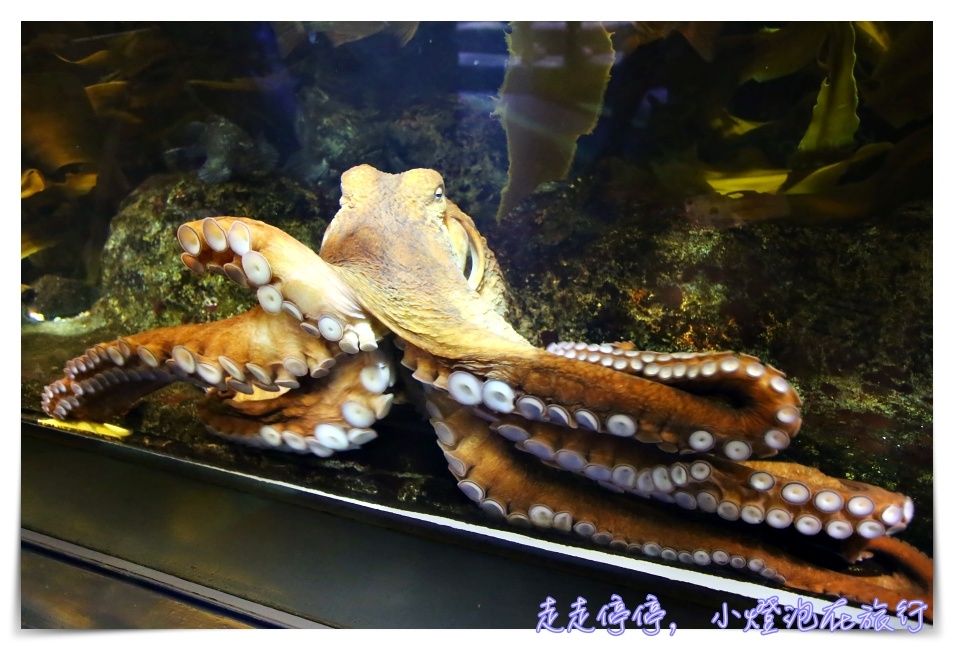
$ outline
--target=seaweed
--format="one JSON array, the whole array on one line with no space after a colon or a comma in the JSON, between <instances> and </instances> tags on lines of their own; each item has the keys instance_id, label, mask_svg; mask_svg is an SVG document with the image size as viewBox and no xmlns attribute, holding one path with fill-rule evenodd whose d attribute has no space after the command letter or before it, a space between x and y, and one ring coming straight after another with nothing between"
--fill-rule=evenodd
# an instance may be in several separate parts
<instances>
[{"instance_id":1,"label":"seaweed","mask_svg":"<svg viewBox=\"0 0 954 650\"><path fill-rule=\"evenodd\" d=\"M673 199L684 202L686 215L691 221L720 225L776 218L817 222L868 217L889 210L910 198L930 196L929 169L932 150L930 131L932 88L930 23L820 22L761 27L752 32L730 33L718 38L714 58L702 65L692 63L697 54L669 54L674 63L654 74L668 92L669 106L661 106L645 123L655 148L629 156L632 163L652 170L658 188ZM629 56L641 56L638 49ZM654 60L666 60L657 53Z\"/></svg>"},{"instance_id":2,"label":"seaweed","mask_svg":"<svg viewBox=\"0 0 954 650\"><path fill-rule=\"evenodd\" d=\"M513 23L507 38L510 60L494 114L499 117L506 132L510 165L507 185L503 190L497 214L498 221L542 183L566 178L574 158L579 137L592 131L601 113L603 98L615 56L609 33L598 23L537 23Z\"/></svg>"},{"instance_id":3,"label":"seaweed","mask_svg":"<svg viewBox=\"0 0 954 650\"><path fill-rule=\"evenodd\" d=\"M854 136L861 122L857 115L858 94L853 72L855 63L855 35L851 23L841 23L832 26L828 40L828 50L825 64L828 69L828 74L822 83L812 115L812 119L797 149L796 160L803 161L821 156L828 157L853 148Z\"/></svg>"},{"instance_id":4,"label":"seaweed","mask_svg":"<svg viewBox=\"0 0 954 650\"><path fill-rule=\"evenodd\" d=\"M582 177L618 159L650 173L655 187L643 185L641 191L685 204L685 215L693 221L719 225L778 218L818 222L863 217L889 210L911 196L928 196L931 188L898 165L900 160L912 160L922 173L933 147L923 136L914 138L893 158L888 152L921 129L929 128L932 114L932 24L832 21L774 25L707 23L606 23L620 60L610 74L594 65L577 69L556 63L546 67L538 63L571 39L572 24L514 24L508 43L511 58L497 110L506 131L510 161L509 180L498 209L498 221L545 181L565 180L575 168ZM592 109L577 125L555 108L570 106ZM601 148L576 157L578 143Z\"/></svg>"}]
</instances>

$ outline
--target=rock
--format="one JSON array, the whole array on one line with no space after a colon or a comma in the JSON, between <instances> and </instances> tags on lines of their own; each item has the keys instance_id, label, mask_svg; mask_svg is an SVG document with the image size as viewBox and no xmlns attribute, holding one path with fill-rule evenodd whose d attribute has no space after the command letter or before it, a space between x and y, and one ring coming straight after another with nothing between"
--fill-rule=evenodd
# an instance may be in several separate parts
<instances>
[{"instance_id":1,"label":"rock","mask_svg":"<svg viewBox=\"0 0 954 650\"><path fill-rule=\"evenodd\" d=\"M193 174L168 174L151 177L130 194L111 223L110 235L103 252L102 298L93 308L104 320L128 332L187 322L205 322L222 319L245 311L256 303L255 295L214 274L197 275L188 270L180 260L181 249L175 234L180 224L210 216L249 216L277 226L317 250L326 224L322 215L327 214L319 196L289 179L267 178L258 183L227 182L211 185L203 183Z\"/></svg>"},{"instance_id":2,"label":"rock","mask_svg":"<svg viewBox=\"0 0 954 650\"><path fill-rule=\"evenodd\" d=\"M31 285L32 300L30 300L28 309L31 314L40 315L46 320L50 320L54 318L74 316L90 308L97 296L97 292L95 288L84 282L76 279L66 278L55 275L44 275Z\"/></svg>"}]
</instances>

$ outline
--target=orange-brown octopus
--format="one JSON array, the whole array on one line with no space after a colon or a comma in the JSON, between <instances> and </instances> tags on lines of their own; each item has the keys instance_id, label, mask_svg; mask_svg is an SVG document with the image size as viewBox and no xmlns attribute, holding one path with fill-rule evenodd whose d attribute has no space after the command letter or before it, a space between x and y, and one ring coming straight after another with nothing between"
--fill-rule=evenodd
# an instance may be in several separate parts
<instances>
[{"instance_id":1,"label":"orange-brown octopus","mask_svg":"<svg viewBox=\"0 0 954 650\"><path fill-rule=\"evenodd\" d=\"M210 270L256 291L260 305L241 315L214 323L163 328L96 345L66 364L65 377L45 387L42 408L55 418L95 419L130 406L136 399L172 381L190 381L208 392L200 415L209 429L233 441L324 456L357 448L377 437L372 425L390 411L397 374L393 348L403 351L401 362L423 387L432 424L459 488L485 512L516 524L571 532L613 549L698 566L725 565L793 589L896 607L903 598L933 602L933 565L926 556L890 535L904 529L914 514L911 499L867 484L829 477L813 468L791 463L748 460L785 450L801 425L800 400L781 372L750 356L730 352L666 353L636 351L631 344L558 343L545 350L533 346L508 324L502 278L494 256L468 216L446 198L440 174L421 168L392 176L364 164L343 173L341 207L326 231L319 255L277 228L243 217L219 217L183 224L177 232L185 265L199 274ZM818 566L737 528L727 528L680 516L680 507L750 524L837 540L845 567ZM517 461L513 447L555 469L528 473ZM853 571L851 564L878 556L878 571ZM647 497L674 504L664 513L635 497ZM591 480L561 481L560 470ZM605 498L605 490L632 495L632 499Z\"/></svg>"}]
</instances>

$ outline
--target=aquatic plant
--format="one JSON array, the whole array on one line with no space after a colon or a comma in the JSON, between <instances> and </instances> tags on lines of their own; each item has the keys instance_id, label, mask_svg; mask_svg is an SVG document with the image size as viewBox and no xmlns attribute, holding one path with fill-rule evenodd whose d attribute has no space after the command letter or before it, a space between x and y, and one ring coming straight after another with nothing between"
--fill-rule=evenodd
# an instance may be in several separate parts
<instances>
[{"instance_id":1,"label":"aquatic plant","mask_svg":"<svg viewBox=\"0 0 954 650\"><path fill-rule=\"evenodd\" d=\"M503 190L497 216L498 220L543 182L565 178L574 159L577 138L593 130L600 115L606 86L614 59L614 51L608 32L599 23L513 23L507 38L510 60L494 114L499 117L507 135L510 170L507 186Z\"/></svg>"},{"instance_id":2,"label":"aquatic plant","mask_svg":"<svg viewBox=\"0 0 954 650\"><path fill-rule=\"evenodd\" d=\"M511 59L497 111L508 136L510 179L497 216L501 218L543 182L567 178L581 137L594 131L594 121L571 126L565 113L601 119L588 143L588 156L575 162L578 169L617 157L648 171L655 180L654 192L685 203L687 217L716 224L784 217L806 220L865 216L878 209L888 209L913 196L930 195L924 172L932 157L930 130L932 92L930 23L804 22L761 27L715 23L620 23L603 26L619 59L611 74L593 65L572 68L548 53L577 42L572 24L515 24L508 40ZM596 49L588 44L582 49L596 57Z\"/></svg>"}]
</instances>

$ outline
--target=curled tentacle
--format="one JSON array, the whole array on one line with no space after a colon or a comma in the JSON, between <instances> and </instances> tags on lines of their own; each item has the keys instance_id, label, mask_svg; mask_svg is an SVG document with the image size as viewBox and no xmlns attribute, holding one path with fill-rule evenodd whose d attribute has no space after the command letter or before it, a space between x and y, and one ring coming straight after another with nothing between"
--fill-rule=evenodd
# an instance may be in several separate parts
<instances>
[{"instance_id":1,"label":"curled tentacle","mask_svg":"<svg viewBox=\"0 0 954 650\"><path fill-rule=\"evenodd\" d=\"M298 321L302 330L311 335L337 343L341 350L349 354L376 349L382 333L380 326L373 321L360 306L354 293L334 269L307 247L277 228L255 220L239 217L212 217L181 225L176 234L183 249L182 260L191 270L199 273L210 271L228 278L245 287L255 289L262 308L269 313L285 312Z\"/></svg>"},{"instance_id":2,"label":"curled tentacle","mask_svg":"<svg viewBox=\"0 0 954 650\"><path fill-rule=\"evenodd\" d=\"M894 609L902 599L919 598L929 605L928 615L933 616L933 574L929 560L903 543L883 538L875 541L874 551L887 560L881 569L869 575L812 565L764 542L748 538L732 530L714 529L649 508L644 501L621 502L586 486L571 486L555 480L543 469L537 471L506 452L507 440L488 432L485 421L432 388L428 408L441 447L462 492L487 513L517 526L547 528L573 533L614 550L703 567L729 566L755 578L763 578L792 589L826 594L863 603L878 599Z\"/></svg>"},{"instance_id":3,"label":"curled tentacle","mask_svg":"<svg viewBox=\"0 0 954 650\"><path fill-rule=\"evenodd\" d=\"M269 314L258 306L244 314L214 323L167 327L93 346L83 355L66 363L65 377L45 388L42 406L47 413L59 419L103 419L107 414L126 410L141 397L174 381L187 381L208 392L200 413L208 428L215 433L250 445L274 447L324 456L355 447L374 438L373 423L388 414L393 396L384 393L395 383L389 359L379 351L334 355L324 340L303 334L290 314Z\"/></svg>"},{"instance_id":4,"label":"curled tentacle","mask_svg":"<svg viewBox=\"0 0 954 650\"><path fill-rule=\"evenodd\" d=\"M801 534L814 535L823 532L834 539L845 540L844 553L855 559L866 540L902 530L913 517L913 507L908 497L872 486L827 476L817 470L792 463L731 461L698 453L674 456L651 445L639 444L639 436L633 435L638 425L633 419L617 414L601 422L594 409L571 410L520 391L499 380L482 380L472 373L450 370L449 364L411 346L405 346L404 364L414 369L413 378L445 392L461 405L480 407L496 432L515 443L517 448L561 469L586 476L607 489L677 504L685 508L713 513L726 520L767 525L778 529L791 527Z\"/></svg>"},{"instance_id":5,"label":"curled tentacle","mask_svg":"<svg viewBox=\"0 0 954 650\"><path fill-rule=\"evenodd\" d=\"M754 357L726 351L714 352L656 352L636 350L631 343L596 344L562 342L549 345L547 350L555 355L586 362L672 386L681 390L737 404L743 409L758 404L774 410L774 418L785 427L770 428L753 438L741 438L736 435L737 445L750 445L757 456L770 456L787 447L800 426L800 415L797 410L803 403L782 372ZM690 441L693 451L710 451L704 447L708 438ZM717 447L727 437L717 432L713 437L712 446ZM743 453L740 449L733 454L727 453L729 457Z\"/></svg>"},{"instance_id":6,"label":"curled tentacle","mask_svg":"<svg viewBox=\"0 0 954 650\"><path fill-rule=\"evenodd\" d=\"M845 540L857 536L866 540L903 530L913 517L913 507L908 497L873 486L827 476L815 469L791 463L770 461L733 463L722 459L697 455L674 457L650 446L630 444L580 429L572 429L542 422L529 422L519 416L509 415L495 420L492 429L515 443L516 447L562 469L587 477L608 489L677 504L683 508L716 514L726 520L767 525L777 529L792 527L802 534L813 535L823 532L834 539ZM858 539L846 545L846 553L853 556Z\"/></svg>"},{"instance_id":7,"label":"curled tentacle","mask_svg":"<svg viewBox=\"0 0 954 650\"><path fill-rule=\"evenodd\" d=\"M439 368L430 382L439 388L449 390L457 401L470 405L481 404L500 414L516 412L527 418L655 444L664 452L715 453L734 461L746 460L754 452L759 455L772 455L785 446L800 426L799 397L791 390L774 395L772 400L751 400L735 405L735 387L730 385L725 395L699 395L602 366L550 354L535 348L514 347L508 355L500 355L494 364L467 363L461 371L453 369L464 364L452 359L428 361L428 367ZM403 363L415 369L428 353L409 345ZM763 390L757 385L753 388L748 380L739 378L739 384L755 391Z\"/></svg>"},{"instance_id":8,"label":"curled tentacle","mask_svg":"<svg viewBox=\"0 0 954 650\"><path fill-rule=\"evenodd\" d=\"M274 394L258 390L252 395L239 394L225 395L209 393L200 409L199 415L210 431L227 439L249 445L328 457L336 452L356 449L377 437L373 424L387 415L393 403L393 395L385 392L394 382L394 376L387 358L377 352L339 355L331 373L315 378L307 375L300 378L301 388Z\"/></svg>"}]
</instances>

